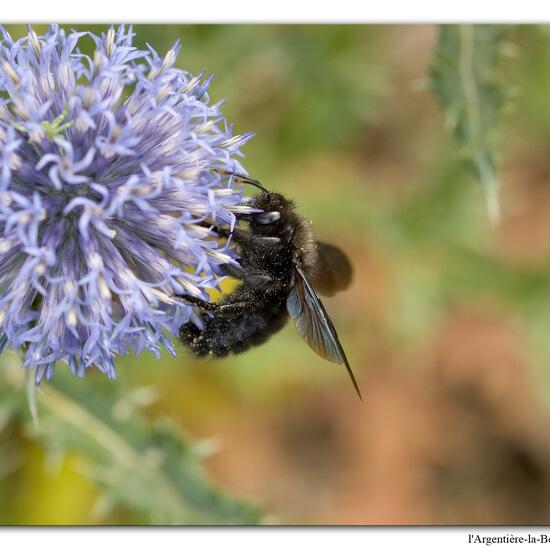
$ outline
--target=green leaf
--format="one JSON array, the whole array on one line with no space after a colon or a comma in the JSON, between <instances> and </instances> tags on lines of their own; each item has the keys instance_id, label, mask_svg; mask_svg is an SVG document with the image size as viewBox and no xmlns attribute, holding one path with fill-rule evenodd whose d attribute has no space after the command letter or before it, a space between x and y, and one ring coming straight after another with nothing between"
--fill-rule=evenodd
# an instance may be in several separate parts
<instances>
[{"instance_id":1,"label":"green leaf","mask_svg":"<svg viewBox=\"0 0 550 550\"><path fill-rule=\"evenodd\" d=\"M499 112L505 98L505 94L498 68L498 64L507 27L491 25L446 25L441 27L439 37L433 53L430 74L430 84L446 115L446 119L454 134L464 158L475 174L485 193L488 214L492 223L498 222L500 215L497 180L494 156L494 132Z\"/></svg>"},{"instance_id":2,"label":"green leaf","mask_svg":"<svg viewBox=\"0 0 550 550\"><path fill-rule=\"evenodd\" d=\"M52 384L42 385L35 395L38 412L38 424L28 421L28 431L42 442L52 455L69 454L77 457L86 474L94 479L102 490L100 506L95 508L108 511L116 507L133 511L137 523L168 524L258 524L262 517L257 508L228 497L208 482L200 466L200 443L192 445L169 419L147 421L139 410L140 406L150 401L151 388L140 388L121 397L117 383L95 379L80 380L67 373L59 372ZM24 403L26 399L24 387L18 380L10 389ZM26 420L31 416L28 407L21 407ZM4 377L0 386L10 381Z\"/></svg>"}]
</instances>

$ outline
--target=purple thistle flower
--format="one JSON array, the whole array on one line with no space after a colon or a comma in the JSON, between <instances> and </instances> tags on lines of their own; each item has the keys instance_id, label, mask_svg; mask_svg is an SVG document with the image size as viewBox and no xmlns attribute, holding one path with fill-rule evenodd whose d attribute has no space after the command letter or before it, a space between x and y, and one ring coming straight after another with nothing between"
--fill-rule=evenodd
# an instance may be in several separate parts
<instances>
[{"instance_id":1,"label":"purple thistle flower","mask_svg":"<svg viewBox=\"0 0 550 550\"><path fill-rule=\"evenodd\" d=\"M220 175L221 171L246 172L235 157L241 155L239 149L253 134L234 136L216 104L211 106L206 92L211 80L173 67L178 51L178 43L162 58L151 48L145 52L132 46L133 32L122 27L102 35L72 32L68 34L54 24L43 37L30 30L27 36L15 41L1 28L0 57L0 345L25 351L24 367L35 369L36 382L52 377L57 360L67 362L73 372L82 376L86 368L95 366L111 377L115 377L114 356L145 349L159 355L161 345L173 353L168 337L193 316L192 307L172 296L180 293L208 299L207 289L217 287L222 265L236 261L227 243L219 243L200 222L207 219L233 226L236 212L248 211L240 188ZM86 35L96 43L93 57L82 54L76 45Z\"/></svg>"}]
</instances>

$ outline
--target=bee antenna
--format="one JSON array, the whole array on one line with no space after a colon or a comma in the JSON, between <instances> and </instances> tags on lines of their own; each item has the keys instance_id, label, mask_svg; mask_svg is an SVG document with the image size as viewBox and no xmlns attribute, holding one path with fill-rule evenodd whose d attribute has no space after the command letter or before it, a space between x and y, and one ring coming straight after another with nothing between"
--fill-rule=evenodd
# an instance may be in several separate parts
<instances>
[{"instance_id":1,"label":"bee antenna","mask_svg":"<svg viewBox=\"0 0 550 550\"><path fill-rule=\"evenodd\" d=\"M265 188L259 181L249 177L245 175L240 174L219 169L214 170L224 176L230 176L234 177L237 182L240 183L249 184L265 192L269 192Z\"/></svg>"}]
</instances>

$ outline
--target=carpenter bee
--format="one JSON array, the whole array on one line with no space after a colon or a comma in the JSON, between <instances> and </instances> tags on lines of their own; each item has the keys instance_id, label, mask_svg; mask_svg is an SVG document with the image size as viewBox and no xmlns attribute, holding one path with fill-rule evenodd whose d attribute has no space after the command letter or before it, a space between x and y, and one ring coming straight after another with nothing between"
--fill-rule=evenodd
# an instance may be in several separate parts
<instances>
[{"instance_id":1,"label":"carpenter bee","mask_svg":"<svg viewBox=\"0 0 550 550\"><path fill-rule=\"evenodd\" d=\"M201 329L191 322L184 324L179 331L181 340L195 356L213 355L219 357L232 353L240 353L252 346L259 345L284 326L289 316L293 319L299 332L309 346L322 357L334 363L344 364L359 397L361 393L331 320L316 292L329 296L346 288L351 281L351 265L344 253L334 246L316 241L309 222L297 213L294 203L281 194L269 192L257 180L220 170L223 176L235 177L238 182L253 185L261 191L248 203L256 212L237 215L238 219L249 223L249 230L238 227L232 229L209 224L209 228L220 238L232 239L237 246L240 258L239 267L231 266L225 268L225 274L240 280L240 286L215 303L204 301L193 296L181 295L177 297L197 306L202 325Z\"/></svg>"}]
</instances>

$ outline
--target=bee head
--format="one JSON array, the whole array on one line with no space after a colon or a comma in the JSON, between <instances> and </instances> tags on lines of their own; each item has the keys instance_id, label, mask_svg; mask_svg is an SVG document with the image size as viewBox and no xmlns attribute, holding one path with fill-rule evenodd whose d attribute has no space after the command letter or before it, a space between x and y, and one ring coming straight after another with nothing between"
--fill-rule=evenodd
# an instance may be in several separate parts
<instances>
[{"instance_id":1,"label":"bee head","mask_svg":"<svg viewBox=\"0 0 550 550\"><path fill-rule=\"evenodd\" d=\"M280 236L287 232L292 233L293 229L297 222L297 218L294 212L295 207L293 202L286 198L281 194L264 191L259 194L250 202L250 206L263 210L259 214L253 214L250 218L250 226L252 231L257 234L272 236Z\"/></svg>"}]
</instances>

